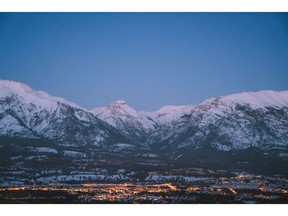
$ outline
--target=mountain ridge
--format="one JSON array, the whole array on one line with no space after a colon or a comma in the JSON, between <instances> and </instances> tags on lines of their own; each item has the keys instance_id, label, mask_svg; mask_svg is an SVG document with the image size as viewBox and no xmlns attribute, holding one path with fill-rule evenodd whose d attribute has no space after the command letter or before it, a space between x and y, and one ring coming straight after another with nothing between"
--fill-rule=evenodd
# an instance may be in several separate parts
<instances>
[{"instance_id":1,"label":"mountain ridge","mask_svg":"<svg viewBox=\"0 0 288 216\"><path fill-rule=\"evenodd\" d=\"M178 105L165 105L156 110L152 111L145 111L143 110L137 111L132 108L135 112L142 113L161 113L166 112L173 111L177 109L184 109L188 107L195 106L207 103L216 99L227 100L236 103L246 103L251 105L255 105L259 107L272 106L277 106L281 107L284 106L288 106L288 90L260 90L258 91L250 91L230 94L222 96L212 97L205 100L199 103L194 104ZM99 109L103 109L115 105L118 107L121 107L121 105L125 105L131 108L125 100L117 100L104 107L94 107L91 111Z\"/></svg>"},{"instance_id":2,"label":"mountain ridge","mask_svg":"<svg viewBox=\"0 0 288 216\"><path fill-rule=\"evenodd\" d=\"M195 106L206 103L212 100L220 98L221 99L227 99L233 102L240 103L244 103L251 104L255 103L259 105L266 106L288 106L288 90L261 90L254 92L250 91L238 93L229 94L224 96L212 97L205 100L201 102L196 104L180 105L165 105L161 107L157 110L148 112L149 111L137 111L132 108L134 112L143 113L159 113L172 111L176 109L189 107L191 106ZM14 90L14 93L23 93L23 90L31 94L31 95L36 94L39 98L48 99L52 98L56 101L65 103L69 103L69 104L88 111L92 111L96 109L106 108L112 106L120 107L123 105L130 107L125 100L117 100L111 103L107 106L101 107L96 107L90 110L73 102L67 100L63 98L55 96L51 96L51 95L44 91L32 89L29 85L19 82L11 80L0 80L0 97L5 96L5 92L7 95L7 89ZM260 101L264 102L261 105Z\"/></svg>"},{"instance_id":3,"label":"mountain ridge","mask_svg":"<svg viewBox=\"0 0 288 216\"><path fill-rule=\"evenodd\" d=\"M247 92L211 98L195 105L177 106L165 106L156 111L151 112L137 111L132 108L123 100L118 100L105 107L88 110L64 99L51 96L45 92L35 90L24 84L13 81L6 81L0 80L0 135L6 135L10 132L12 136L23 136L32 137L36 134L57 142L73 142L100 145L111 138L116 143L125 140L129 143L153 148L160 152L169 149L166 153L172 157L179 157L186 149L197 149L207 146L225 151L233 149L242 149L254 146L261 148L267 148L264 146L277 146L288 145L288 91L275 91L267 90L256 92Z\"/></svg>"},{"instance_id":4,"label":"mountain ridge","mask_svg":"<svg viewBox=\"0 0 288 216\"><path fill-rule=\"evenodd\" d=\"M91 112L77 105L62 98L51 96L45 92L35 90L24 84L13 81L6 81L0 80L0 135L11 136L13 137L15 134L13 130L13 123L17 133L24 138L45 138L50 139L55 142L75 142L79 144L84 144L88 143L97 145L104 142L109 138L110 133L119 136L120 140L125 140L124 135L121 135L115 128L99 119ZM11 128L7 130L7 125ZM10 130L11 134L7 134ZM21 133L21 127L23 131Z\"/></svg>"},{"instance_id":5,"label":"mountain ridge","mask_svg":"<svg viewBox=\"0 0 288 216\"><path fill-rule=\"evenodd\" d=\"M38 158L36 163L31 165L30 158L46 156L42 165L55 164L54 159L63 165L67 163L72 164L79 159L85 163L89 160L93 165L105 163L110 166L125 164L140 166L147 164L152 166L171 165L175 166L182 165L205 167L255 169L265 171L264 166L277 166L282 173L287 173L286 166L288 159L288 91L262 91L257 93L249 92L219 97L211 98L199 104L183 106L165 106L158 110L153 112L136 111L123 100L119 100L105 107L88 110L62 98L54 97L44 92L35 90L24 84L7 81L0 81L0 150L2 163L9 164L15 164L14 157L19 158L16 163L25 163L27 167L36 165L42 159ZM43 149L47 152L34 152ZM24 154L27 159L22 160Z\"/></svg>"}]
</instances>

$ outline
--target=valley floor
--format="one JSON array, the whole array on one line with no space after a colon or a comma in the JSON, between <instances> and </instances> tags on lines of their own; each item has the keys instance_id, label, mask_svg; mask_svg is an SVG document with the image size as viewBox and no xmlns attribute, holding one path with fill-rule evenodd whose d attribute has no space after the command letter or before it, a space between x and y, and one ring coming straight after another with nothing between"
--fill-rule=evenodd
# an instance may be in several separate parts
<instances>
[{"instance_id":1,"label":"valley floor","mask_svg":"<svg viewBox=\"0 0 288 216\"><path fill-rule=\"evenodd\" d=\"M86 172L80 171L67 175L60 180L60 176L65 176L62 174L53 176L59 176L58 180L52 181L50 174L45 181L32 184L20 184L15 181L12 187L12 180L9 185L2 184L0 191L0 203L144 203L162 203L166 204L175 203L258 203L288 203L288 179L283 177L277 176L272 177L250 174L243 172L230 172L226 170L217 170L197 168L181 168L168 171L154 171L140 174L136 172L128 172L124 169L118 169L115 174L118 178L103 178L103 180L96 179L92 180L91 175ZM112 176L108 171L102 176ZM83 177L79 181L79 176ZM87 178L84 178L85 174Z\"/></svg>"}]
</instances>

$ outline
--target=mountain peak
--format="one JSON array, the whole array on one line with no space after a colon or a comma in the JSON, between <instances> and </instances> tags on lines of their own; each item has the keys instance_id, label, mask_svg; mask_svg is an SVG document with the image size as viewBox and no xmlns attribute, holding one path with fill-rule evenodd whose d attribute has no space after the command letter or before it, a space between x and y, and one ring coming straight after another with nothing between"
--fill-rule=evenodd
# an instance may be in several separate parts
<instances>
[{"instance_id":1,"label":"mountain peak","mask_svg":"<svg viewBox=\"0 0 288 216\"><path fill-rule=\"evenodd\" d=\"M38 91L33 89L29 86L25 84L19 82L7 80L0 80L0 97L4 97L12 95L16 95L21 97L26 100L29 101L36 98L44 99L45 100L53 98L47 94L48 93L42 91Z\"/></svg>"},{"instance_id":2,"label":"mountain peak","mask_svg":"<svg viewBox=\"0 0 288 216\"><path fill-rule=\"evenodd\" d=\"M122 100L118 100L108 105L107 108L113 110L127 110L127 109L134 112L134 110L125 102L127 101Z\"/></svg>"},{"instance_id":3,"label":"mountain peak","mask_svg":"<svg viewBox=\"0 0 288 216\"><path fill-rule=\"evenodd\" d=\"M116 105L120 106L123 105L127 105L126 101L122 100L118 100L114 102L109 105Z\"/></svg>"},{"instance_id":4,"label":"mountain peak","mask_svg":"<svg viewBox=\"0 0 288 216\"><path fill-rule=\"evenodd\" d=\"M119 112L123 114L136 115L137 115L137 112L126 103L126 101L122 100L118 100L108 105L107 108L112 111Z\"/></svg>"},{"instance_id":5,"label":"mountain peak","mask_svg":"<svg viewBox=\"0 0 288 216\"><path fill-rule=\"evenodd\" d=\"M249 104L256 107L275 106L281 107L286 106L288 106L288 91L282 91L262 90L264 91L252 92L245 92L236 94L232 94L227 96L222 97L222 98L241 104Z\"/></svg>"},{"instance_id":6,"label":"mountain peak","mask_svg":"<svg viewBox=\"0 0 288 216\"><path fill-rule=\"evenodd\" d=\"M18 82L14 81L6 80L0 80L0 86L1 92L5 91L5 90L7 91L8 90L16 92L21 92L25 91L26 92L33 91L31 87L23 83Z\"/></svg>"},{"instance_id":7,"label":"mountain peak","mask_svg":"<svg viewBox=\"0 0 288 216\"><path fill-rule=\"evenodd\" d=\"M79 106L62 98L49 95L49 94L43 91L33 89L29 86L25 84L19 82L7 80L0 80L0 97L5 97L15 95L20 98L24 101L28 103L31 103L40 105L40 106L49 108L54 105L58 102L68 104L71 106L80 108L79 107Z\"/></svg>"}]
</instances>

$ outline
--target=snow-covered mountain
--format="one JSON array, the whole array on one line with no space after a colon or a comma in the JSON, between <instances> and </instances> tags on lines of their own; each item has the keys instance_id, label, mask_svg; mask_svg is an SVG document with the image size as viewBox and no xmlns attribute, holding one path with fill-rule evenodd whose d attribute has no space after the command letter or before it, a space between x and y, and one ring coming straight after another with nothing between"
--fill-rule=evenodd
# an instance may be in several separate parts
<instances>
[{"instance_id":1,"label":"snow-covered mountain","mask_svg":"<svg viewBox=\"0 0 288 216\"><path fill-rule=\"evenodd\" d=\"M138 112L133 109L129 106L128 106L126 102L122 100L119 100L111 104L106 107L96 108L91 111L96 114L96 116L106 122L115 127L128 136L133 139L135 139L140 142L146 143L146 140L151 133L156 129L158 125L148 113L142 112Z\"/></svg>"},{"instance_id":2,"label":"snow-covered mountain","mask_svg":"<svg viewBox=\"0 0 288 216\"><path fill-rule=\"evenodd\" d=\"M288 91L271 91L247 92L209 99L197 105L177 106L166 106L154 112L139 112L129 107L125 101L119 100L105 107L94 109L90 111L64 99L51 96L44 92L35 90L24 84L16 82L1 80L0 85L0 140L9 137L20 139L43 139L59 143L70 143L80 145L91 145L104 147L114 145L118 149L133 148L138 145L143 147L151 153L162 154L174 159L178 159L196 150L207 149L225 152L247 149L254 147L265 151L271 149L283 149L288 152Z\"/></svg>"},{"instance_id":3,"label":"snow-covered mountain","mask_svg":"<svg viewBox=\"0 0 288 216\"><path fill-rule=\"evenodd\" d=\"M44 92L35 90L24 84L17 82L4 80L0 80L0 136L4 137L19 138L44 139L59 143L69 143L85 145L86 144L100 145L104 143L107 143L114 139L118 139L123 142L128 139L110 125L97 118L94 114L83 108L62 98L51 96Z\"/></svg>"},{"instance_id":4,"label":"snow-covered mountain","mask_svg":"<svg viewBox=\"0 0 288 216\"><path fill-rule=\"evenodd\" d=\"M166 153L172 157L178 157L189 149L197 149L207 147L225 151L236 149L245 149L251 147L258 147L262 149L266 149L272 147L288 147L288 91L261 91L259 92L248 92L213 98L207 100L197 105L179 106L166 106L155 112L137 112L131 108L123 101L118 101L104 108L97 108L92 111L101 119L114 126L131 137L144 141L149 144L158 151Z\"/></svg>"},{"instance_id":5,"label":"snow-covered mountain","mask_svg":"<svg viewBox=\"0 0 288 216\"><path fill-rule=\"evenodd\" d=\"M287 148L288 144L288 91L274 92L276 91L262 91L254 93L250 92L209 99L198 105L178 108L182 110L182 114L177 113L171 121L166 123L150 138L160 150L165 151L171 155L177 157L188 149L206 148L207 147L227 151L235 149L245 149L251 147L257 147L261 149L265 149L273 147L283 147Z\"/></svg>"}]
</instances>

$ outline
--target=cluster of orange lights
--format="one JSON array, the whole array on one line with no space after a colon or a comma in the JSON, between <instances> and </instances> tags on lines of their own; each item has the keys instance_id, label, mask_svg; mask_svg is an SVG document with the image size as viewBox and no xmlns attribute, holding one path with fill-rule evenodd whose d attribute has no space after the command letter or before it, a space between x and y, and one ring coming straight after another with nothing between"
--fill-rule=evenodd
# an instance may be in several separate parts
<instances>
[{"instance_id":1,"label":"cluster of orange lights","mask_svg":"<svg viewBox=\"0 0 288 216\"><path fill-rule=\"evenodd\" d=\"M189 187L185 190L188 191L201 191L201 188L195 187Z\"/></svg>"},{"instance_id":2,"label":"cluster of orange lights","mask_svg":"<svg viewBox=\"0 0 288 216\"><path fill-rule=\"evenodd\" d=\"M8 191L14 191L25 190L28 188L24 187L13 187L11 188L7 188Z\"/></svg>"},{"instance_id":3,"label":"cluster of orange lights","mask_svg":"<svg viewBox=\"0 0 288 216\"><path fill-rule=\"evenodd\" d=\"M228 188L230 192L231 192L236 195L238 193L232 188Z\"/></svg>"},{"instance_id":4,"label":"cluster of orange lights","mask_svg":"<svg viewBox=\"0 0 288 216\"><path fill-rule=\"evenodd\" d=\"M147 193L168 193L172 191L187 191L195 192L204 190L203 188L190 186L184 189L179 188L171 183L155 184L147 185L149 184L137 185L130 183L125 183L121 184L83 184L73 187L73 186L57 188L49 187L26 187L22 186L20 187L0 188L0 192L5 190L10 191L33 190L45 191L54 190L58 190L67 191L72 194L72 193L83 192L96 192L101 193L94 196L94 199L103 200L107 199L109 200L113 200L126 197L132 196L136 194ZM235 195L238 195L237 191L233 188L228 187L228 190ZM265 192L268 190L262 186L258 188L260 192ZM288 194L288 189L282 189L281 192L282 193ZM217 189L221 191L221 188Z\"/></svg>"},{"instance_id":5,"label":"cluster of orange lights","mask_svg":"<svg viewBox=\"0 0 288 216\"><path fill-rule=\"evenodd\" d=\"M265 192L267 190L263 187L259 187L259 190L263 192Z\"/></svg>"}]
</instances>

